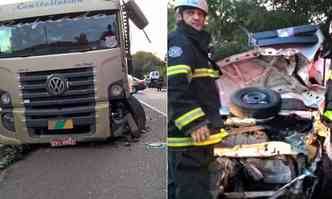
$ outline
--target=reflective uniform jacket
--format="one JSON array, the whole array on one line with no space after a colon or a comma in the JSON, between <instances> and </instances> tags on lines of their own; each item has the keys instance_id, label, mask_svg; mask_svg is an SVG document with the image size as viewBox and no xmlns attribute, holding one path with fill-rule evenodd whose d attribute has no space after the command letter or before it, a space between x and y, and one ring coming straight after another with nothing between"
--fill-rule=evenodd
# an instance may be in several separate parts
<instances>
[{"instance_id":1,"label":"reflective uniform jacket","mask_svg":"<svg viewBox=\"0 0 332 199\"><path fill-rule=\"evenodd\" d=\"M168 34L168 65L167 69L168 83L168 146L173 147L182 147L200 145L208 145L217 143L221 140L222 134L217 131L223 127L223 121L219 114L220 104L218 91L216 87L215 81L219 76L219 71L213 69L209 64L207 54L210 37L208 33L204 31L199 32L184 23L179 23L176 31ZM209 140L201 143L193 143L191 139L191 132L207 124L209 128L214 135L210 136ZM198 44L206 52L206 56L200 50L196 45Z\"/></svg>"}]
</instances>

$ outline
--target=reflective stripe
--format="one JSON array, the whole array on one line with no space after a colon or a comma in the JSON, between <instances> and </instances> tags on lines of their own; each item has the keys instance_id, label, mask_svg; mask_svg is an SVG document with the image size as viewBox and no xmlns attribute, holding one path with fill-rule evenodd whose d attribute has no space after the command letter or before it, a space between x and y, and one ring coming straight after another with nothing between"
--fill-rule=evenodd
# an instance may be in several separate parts
<instances>
[{"instance_id":1,"label":"reflective stripe","mask_svg":"<svg viewBox=\"0 0 332 199\"><path fill-rule=\"evenodd\" d=\"M208 140L206 140L202 142L194 142L191 137L180 137L182 138L171 137L167 138L167 143L168 147L181 147L200 146L204 146L209 145L216 144L222 141L228 134L224 129L221 129L219 133L211 135Z\"/></svg>"},{"instance_id":2,"label":"reflective stripe","mask_svg":"<svg viewBox=\"0 0 332 199\"><path fill-rule=\"evenodd\" d=\"M167 76L170 76L178 74L187 74L191 76L192 73L191 70L190 66L184 65L174 65L176 66L171 66L167 68Z\"/></svg>"},{"instance_id":3,"label":"reflective stripe","mask_svg":"<svg viewBox=\"0 0 332 199\"><path fill-rule=\"evenodd\" d=\"M180 74L187 74L191 76L191 74L193 78L203 77L207 77L218 78L219 76L219 71L208 68L203 68L195 69L193 74L192 75L191 67L187 65L174 65L176 66L171 66L167 68L167 76L170 76Z\"/></svg>"},{"instance_id":4,"label":"reflective stripe","mask_svg":"<svg viewBox=\"0 0 332 199\"><path fill-rule=\"evenodd\" d=\"M181 130L182 128L191 122L205 115L201 108L196 108L191 111L186 113L183 115L179 117L175 120L175 124L177 127L177 128Z\"/></svg>"},{"instance_id":5,"label":"reflective stripe","mask_svg":"<svg viewBox=\"0 0 332 199\"><path fill-rule=\"evenodd\" d=\"M332 121L332 111L325 111L324 114L324 116L328 119Z\"/></svg>"},{"instance_id":6,"label":"reflective stripe","mask_svg":"<svg viewBox=\"0 0 332 199\"><path fill-rule=\"evenodd\" d=\"M193 74L193 78L202 77L207 77L218 78L219 76L219 71L208 68L202 68L198 69L195 69Z\"/></svg>"},{"instance_id":7,"label":"reflective stripe","mask_svg":"<svg viewBox=\"0 0 332 199\"><path fill-rule=\"evenodd\" d=\"M332 80L332 70L329 70L329 73L328 80Z\"/></svg>"}]
</instances>

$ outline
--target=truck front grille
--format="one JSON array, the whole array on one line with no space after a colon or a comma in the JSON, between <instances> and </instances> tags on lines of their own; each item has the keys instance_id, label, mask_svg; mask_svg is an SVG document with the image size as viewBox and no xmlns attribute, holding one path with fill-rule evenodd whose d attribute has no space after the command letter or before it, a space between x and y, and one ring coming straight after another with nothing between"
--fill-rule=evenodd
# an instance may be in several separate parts
<instances>
[{"instance_id":1,"label":"truck front grille","mask_svg":"<svg viewBox=\"0 0 332 199\"><path fill-rule=\"evenodd\" d=\"M57 134L75 134L90 133L95 131L96 116L95 111L95 72L93 67L88 67L84 68L80 68L31 72L19 73L20 80L20 84L25 110L25 121L30 133L34 136L48 134L52 135ZM54 95L47 89L49 78L55 75L62 77L67 86L67 88L65 92L59 95ZM62 120L65 119L73 119L74 128L72 129L49 130L48 123L51 120Z\"/></svg>"}]
</instances>

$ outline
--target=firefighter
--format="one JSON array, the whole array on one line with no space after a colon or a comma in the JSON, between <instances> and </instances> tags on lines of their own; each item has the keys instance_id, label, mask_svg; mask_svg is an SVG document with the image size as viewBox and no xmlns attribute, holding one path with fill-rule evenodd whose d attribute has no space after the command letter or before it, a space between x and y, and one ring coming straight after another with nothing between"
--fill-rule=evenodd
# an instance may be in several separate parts
<instances>
[{"instance_id":1,"label":"firefighter","mask_svg":"<svg viewBox=\"0 0 332 199\"><path fill-rule=\"evenodd\" d=\"M168 195L168 199L211 199L217 197L213 193L215 187L211 186L216 184L213 180L213 175L211 175L209 168L213 160L213 144L219 143L226 134L223 128L224 124L219 112L221 107L218 92L215 81L219 76L219 72L209 65L208 50L208 46L210 39L209 34L203 30L208 10L208 6L206 0L176 0L175 3L177 26L176 30L168 35L168 65L167 69L168 83L168 162L169 166Z\"/></svg>"},{"instance_id":2,"label":"firefighter","mask_svg":"<svg viewBox=\"0 0 332 199\"><path fill-rule=\"evenodd\" d=\"M330 63L330 69L328 73L329 75L328 74L327 86L326 84L327 91L325 97L325 103L323 117L330 127L332 127L332 90L332 63ZM331 40L332 38L332 22L331 20L329 27L329 34ZM324 57L329 58L331 59L331 49L328 49L329 53L326 54L329 54Z\"/></svg>"}]
</instances>

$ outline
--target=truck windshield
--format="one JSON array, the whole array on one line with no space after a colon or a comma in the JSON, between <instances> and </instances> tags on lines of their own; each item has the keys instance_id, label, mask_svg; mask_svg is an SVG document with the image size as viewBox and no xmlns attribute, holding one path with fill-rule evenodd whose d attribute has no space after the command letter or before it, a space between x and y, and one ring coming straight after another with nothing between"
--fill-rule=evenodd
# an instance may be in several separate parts
<instances>
[{"instance_id":1,"label":"truck windshield","mask_svg":"<svg viewBox=\"0 0 332 199\"><path fill-rule=\"evenodd\" d=\"M21 22L0 25L0 58L7 57L30 56L34 56L52 54L74 52L78 52L111 48L115 48L119 46L119 34L116 14L107 14L89 15L86 13L79 16L71 17L60 17L53 19L42 20L38 18L32 21L23 23Z\"/></svg>"}]
</instances>

